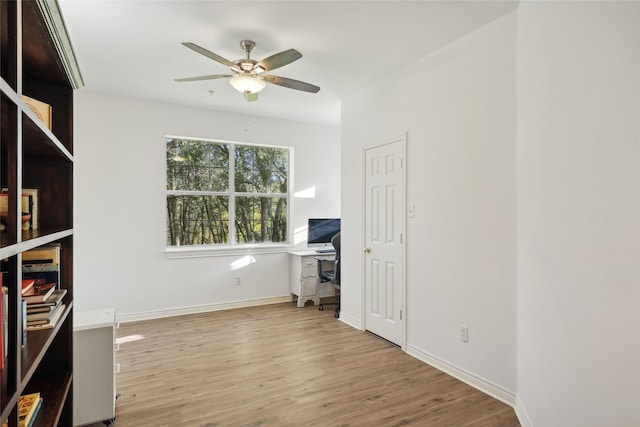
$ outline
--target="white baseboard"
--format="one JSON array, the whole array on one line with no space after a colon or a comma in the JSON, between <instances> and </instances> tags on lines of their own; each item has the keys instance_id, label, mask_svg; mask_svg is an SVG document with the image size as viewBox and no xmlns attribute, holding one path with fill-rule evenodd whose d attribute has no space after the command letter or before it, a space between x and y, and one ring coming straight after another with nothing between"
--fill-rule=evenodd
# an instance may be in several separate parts
<instances>
[{"instance_id":1,"label":"white baseboard","mask_svg":"<svg viewBox=\"0 0 640 427\"><path fill-rule=\"evenodd\" d=\"M516 402L515 409L516 415L522 427L533 427L533 424L530 419L525 409L524 404L519 397L516 398Z\"/></svg>"},{"instance_id":2,"label":"white baseboard","mask_svg":"<svg viewBox=\"0 0 640 427\"><path fill-rule=\"evenodd\" d=\"M448 374L473 387L513 407L516 405L516 393L477 375L436 357L408 344L406 347L406 353Z\"/></svg>"},{"instance_id":3,"label":"white baseboard","mask_svg":"<svg viewBox=\"0 0 640 427\"><path fill-rule=\"evenodd\" d=\"M259 299L230 302L179 308L154 311L121 315L117 315L117 321L122 323L145 320L164 318L183 315L203 313L230 309L250 307L271 304L287 302L291 302L291 298L288 294L287 296L275 297Z\"/></svg>"},{"instance_id":4,"label":"white baseboard","mask_svg":"<svg viewBox=\"0 0 640 427\"><path fill-rule=\"evenodd\" d=\"M339 316L339 320L344 323L358 330L363 330L361 321L348 315L341 311Z\"/></svg>"}]
</instances>

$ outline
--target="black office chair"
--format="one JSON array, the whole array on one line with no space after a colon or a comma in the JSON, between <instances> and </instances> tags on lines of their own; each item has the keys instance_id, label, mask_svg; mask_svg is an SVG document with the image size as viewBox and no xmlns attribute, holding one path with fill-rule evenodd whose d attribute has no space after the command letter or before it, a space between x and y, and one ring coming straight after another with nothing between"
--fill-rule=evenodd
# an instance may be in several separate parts
<instances>
[{"instance_id":1,"label":"black office chair","mask_svg":"<svg viewBox=\"0 0 640 427\"><path fill-rule=\"evenodd\" d=\"M337 319L339 317L340 309L340 231L332 237L331 242L335 250L335 258L333 262L333 268L330 270L323 270L323 263L327 262L327 259L322 257L317 257L318 263L318 276L321 283L325 282L329 282L333 283L336 294L336 300L333 302L324 302L319 304L319 310L324 310L324 305L336 305L335 313L334 314Z\"/></svg>"}]
</instances>

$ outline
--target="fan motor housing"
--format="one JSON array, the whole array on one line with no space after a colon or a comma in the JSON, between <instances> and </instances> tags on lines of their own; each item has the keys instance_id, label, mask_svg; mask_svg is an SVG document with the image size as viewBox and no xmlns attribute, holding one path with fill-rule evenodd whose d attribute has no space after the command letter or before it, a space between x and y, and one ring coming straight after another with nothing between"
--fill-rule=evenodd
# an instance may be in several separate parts
<instances>
[{"instance_id":1,"label":"fan motor housing","mask_svg":"<svg viewBox=\"0 0 640 427\"><path fill-rule=\"evenodd\" d=\"M249 72L254 69L254 65L258 63L258 61L251 59L240 59L233 62L243 71L248 72Z\"/></svg>"}]
</instances>

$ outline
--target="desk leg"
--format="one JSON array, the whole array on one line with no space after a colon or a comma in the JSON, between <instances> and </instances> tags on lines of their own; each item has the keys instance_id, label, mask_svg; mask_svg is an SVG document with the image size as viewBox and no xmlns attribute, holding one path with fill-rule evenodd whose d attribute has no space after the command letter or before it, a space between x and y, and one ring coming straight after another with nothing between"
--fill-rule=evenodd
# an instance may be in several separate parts
<instances>
[{"instance_id":1,"label":"desk leg","mask_svg":"<svg viewBox=\"0 0 640 427\"><path fill-rule=\"evenodd\" d=\"M309 296L305 297L299 296L297 302L297 307L301 308L305 306L306 302L309 300L313 301L314 305L318 305L320 304L320 300L318 296Z\"/></svg>"}]
</instances>

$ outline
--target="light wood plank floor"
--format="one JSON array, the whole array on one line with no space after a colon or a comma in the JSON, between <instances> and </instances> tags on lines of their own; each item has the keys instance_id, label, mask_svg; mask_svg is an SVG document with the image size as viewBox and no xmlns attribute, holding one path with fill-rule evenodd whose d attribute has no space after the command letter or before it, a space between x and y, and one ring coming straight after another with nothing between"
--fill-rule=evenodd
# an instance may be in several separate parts
<instances>
[{"instance_id":1,"label":"light wood plank floor","mask_svg":"<svg viewBox=\"0 0 640 427\"><path fill-rule=\"evenodd\" d=\"M322 312L312 305L297 309L294 302L122 324L117 333L121 346L117 356L122 371L117 376L118 397L116 408L116 427L171 426L433 426L520 426L512 408L402 352L399 348L374 335L353 329L333 317L333 306Z\"/></svg>"}]
</instances>

